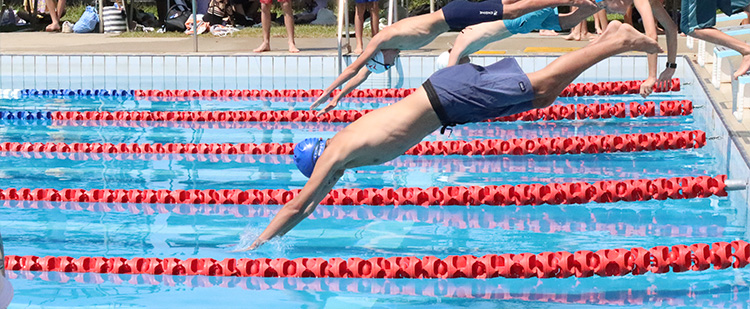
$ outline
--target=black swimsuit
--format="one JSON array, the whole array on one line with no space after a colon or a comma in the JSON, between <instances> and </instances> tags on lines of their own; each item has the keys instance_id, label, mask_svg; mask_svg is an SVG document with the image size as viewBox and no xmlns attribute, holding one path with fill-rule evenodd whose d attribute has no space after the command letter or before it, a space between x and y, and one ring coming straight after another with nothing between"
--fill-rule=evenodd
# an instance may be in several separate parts
<instances>
[{"instance_id":1,"label":"black swimsuit","mask_svg":"<svg viewBox=\"0 0 750 309\"><path fill-rule=\"evenodd\" d=\"M494 21L503 19L503 7L502 0L488 0L479 2L475 2L464 0L454 0L445 5L442 9L446 23L450 26L451 30L461 30L469 26L485 22Z\"/></svg>"}]
</instances>

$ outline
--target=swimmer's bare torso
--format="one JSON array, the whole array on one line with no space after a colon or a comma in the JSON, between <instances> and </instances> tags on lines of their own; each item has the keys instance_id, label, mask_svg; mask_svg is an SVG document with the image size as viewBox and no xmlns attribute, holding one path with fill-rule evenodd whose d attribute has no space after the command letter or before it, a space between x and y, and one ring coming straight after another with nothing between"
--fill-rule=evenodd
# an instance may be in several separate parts
<instances>
[{"instance_id":1,"label":"swimmer's bare torso","mask_svg":"<svg viewBox=\"0 0 750 309\"><path fill-rule=\"evenodd\" d=\"M385 28L370 43L374 45L378 49L415 50L420 48L430 43L439 35L450 30L448 25L445 20L441 9L433 13L407 18Z\"/></svg>"}]
</instances>

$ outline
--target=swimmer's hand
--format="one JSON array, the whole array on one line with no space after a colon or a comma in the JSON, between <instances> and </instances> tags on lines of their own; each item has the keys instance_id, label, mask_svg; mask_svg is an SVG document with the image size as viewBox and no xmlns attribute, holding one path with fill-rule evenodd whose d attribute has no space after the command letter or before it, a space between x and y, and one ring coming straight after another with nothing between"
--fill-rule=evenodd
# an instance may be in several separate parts
<instances>
[{"instance_id":1,"label":"swimmer's hand","mask_svg":"<svg viewBox=\"0 0 750 309\"><path fill-rule=\"evenodd\" d=\"M311 111L315 109L330 98L330 94L324 94L317 98L316 100L310 107Z\"/></svg>"},{"instance_id":2,"label":"swimmer's hand","mask_svg":"<svg viewBox=\"0 0 750 309\"><path fill-rule=\"evenodd\" d=\"M677 69L671 68L666 68L660 75L658 79L659 79L660 82L670 82L676 70Z\"/></svg>"},{"instance_id":3,"label":"swimmer's hand","mask_svg":"<svg viewBox=\"0 0 750 309\"><path fill-rule=\"evenodd\" d=\"M327 105L320 111L317 113L317 117L318 116L322 115L332 110L337 106L338 102L338 98L339 97L335 98Z\"/></svg>"},{"instance_id":4,"label":"swimmer's hand","mask_svg":"<svg viewBox=\"0 0 750 309\"><path fill-rule=\"evenodd\" d=\"M640 90L640 95L645 98L650 95L653 91L654 86L656 82L656 78L650 77L644 81L641 85Z\"/></svg>"},{"instance_id":5,"label":"swimmer's hand","mask_svg":"<svg viewBox=\"0 0 750 309\"><path fill-rule=\"evenodd\" d=\"M258 239L256 239L251 245L245 248L239 248L229 251L232 252L242 252L251 251L256 249L264 243Z\"/></svg>"}]
</instances>

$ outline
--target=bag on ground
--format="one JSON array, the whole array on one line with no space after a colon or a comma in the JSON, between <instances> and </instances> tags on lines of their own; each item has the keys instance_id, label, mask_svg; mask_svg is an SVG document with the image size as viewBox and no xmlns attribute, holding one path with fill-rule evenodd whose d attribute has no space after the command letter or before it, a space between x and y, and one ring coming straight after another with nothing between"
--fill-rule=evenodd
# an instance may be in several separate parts
<instances>
[{"instance_id":1,"label":"bag on ground","mask_svg":"<svg viewBox=\"0 0 750 309\"><path fill-rule=\"evenodd\" d=\"M78 33L88 33L93 32L96 28L96 26L99 22L99 18L95 8L91 6L87 6L84 12L79 19L73 26L73 32Z\"/></svg>"},{"instance_id":2,"label":"bag on ground","mask_svg":"<svg viewBox=\"0 0 750 309\"><path fill-rule=\"evenodd\" d=\"M127 30L126 23L123 11L119 7L115 6L107 6L103 8L103 27L105 33L116 32L123 32Z\"/></svg>"},{"instance_id":3,"label":"bag on ground","mask_svg":"<svg viewBox=\"0 0 750 309\"><path fill-rule=\"evenodd\" d=\"M187 28L185 27L185 23L188 19L191 14L191 10L185 5L180 3L174 5L169 9L167 13L167 17L164 24L166 31L177 31L184 32Z\"/></svg>"}]
</instances>

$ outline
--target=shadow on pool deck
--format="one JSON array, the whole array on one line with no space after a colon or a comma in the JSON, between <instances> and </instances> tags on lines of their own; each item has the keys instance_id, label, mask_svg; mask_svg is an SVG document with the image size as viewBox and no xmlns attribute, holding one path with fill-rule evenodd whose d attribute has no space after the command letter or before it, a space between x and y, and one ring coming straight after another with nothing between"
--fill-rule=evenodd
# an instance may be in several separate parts
<instances>
[{"instance_id":1,"label":"shadow on pool deck","mask_svg":"<svg viewBox=\"0 0 750 309\"><path fill-rule=\"evenodd\" d=\"M126 38L108 34L72 34L33 32L25 33L0 33L0 53L68 54L113 53L140 54L180 54L193 53L194 44L192 37L134 38ZM490 44L483 50L504 51L509 54L522 53L528 47L550 47L567 49L584 47L589 41L566 41L561 37L543 37L535 33L518 36ZM261 43L261 38L249 38L215 37L203 35L199 39L199 54L253 54L252 50ZM335 38L299 38L295 40L302 54L324 54L335 55L337 51ZM434 53L438 54L448 49L455 39L457 32L442 34L434 41L420 50L406 52L415 54ZM272 38L272 51L264 54L279 55L289 55L285 38ZM354 44L353 36L350 43Z\"/></svg>"}]
</instances>

